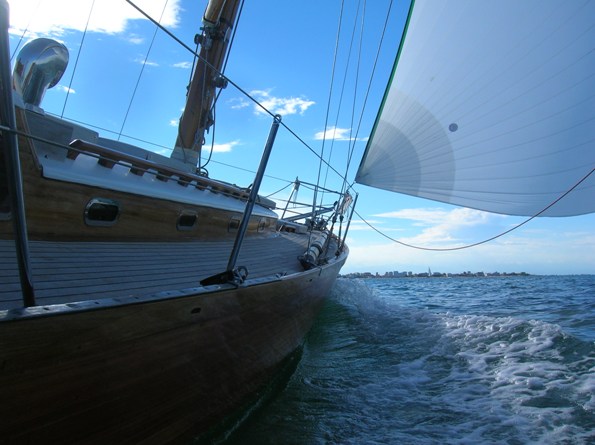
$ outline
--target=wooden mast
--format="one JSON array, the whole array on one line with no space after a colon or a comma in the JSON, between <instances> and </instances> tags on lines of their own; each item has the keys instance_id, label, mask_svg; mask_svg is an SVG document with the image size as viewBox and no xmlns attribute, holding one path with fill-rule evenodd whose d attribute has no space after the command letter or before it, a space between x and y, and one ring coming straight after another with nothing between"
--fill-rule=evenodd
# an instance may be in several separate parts
<instances>
[{"instance_id":1,"label":"wooden mast","mask_svg":"<svg viewBox=\"0 0 595 445\"><path fill-rule=\"evenodd\" d=\"M203 19L202 35L197 35L196 40L202 46L187 96L187 102L180 120L177 140L171 157L182 161L194 168L198 163L200 151L204 141L204 134L213 123L213 117L211 111L216 94L216 89L225 87L227 82L220 74L228 47L232 29L236 19L239 4L239 0L211 0L207 6Z\"/></svg>"}]
</instances>

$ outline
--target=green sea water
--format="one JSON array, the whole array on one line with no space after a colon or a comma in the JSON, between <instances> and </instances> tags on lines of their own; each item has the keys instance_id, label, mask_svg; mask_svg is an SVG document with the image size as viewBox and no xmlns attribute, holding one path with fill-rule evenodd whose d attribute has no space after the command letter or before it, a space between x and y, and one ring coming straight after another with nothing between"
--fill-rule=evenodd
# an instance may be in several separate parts
<instances>
[{"instance_id":1,"label":"green sea water","mask_svg":"<svg viewBox=\"0 0 595 445\"><path fill-rule=\"evenodd\" d=\"M479 278L382 279L364 280L339 279L307 340L294 373L223 443L234 444L595 444L595 275L581 276L546 276Z\"/></svg>"}]
</instances>

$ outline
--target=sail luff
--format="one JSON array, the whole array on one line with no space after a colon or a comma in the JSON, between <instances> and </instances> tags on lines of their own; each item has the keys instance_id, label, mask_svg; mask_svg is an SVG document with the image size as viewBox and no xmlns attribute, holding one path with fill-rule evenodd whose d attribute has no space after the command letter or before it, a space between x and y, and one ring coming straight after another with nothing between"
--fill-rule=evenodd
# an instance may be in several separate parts
<instances>
[{"instance_id":1,"label":"sail luff","mask_svg":"<svg viewBox=\"0 0 595 445\"><path fill-rule=\"evenodd\" d=\"M412 6L391 79L356 177L356 182L401 193L498 213L533 216L571 188L595 166L595 47L595 2L569 3L560 0L543 3L535 0L494 2L458 1L437 3L426 0L416 0ZM591 176L571 193L544 214L549 217L595 212L595 175Z\"/></svg>"},{"instance_id":2,"label":"sail luff","mask_svg":"<svg viewBox=\"0 0 595 445\"><path fill-rule=\"evenodd\" d=\"M386 103L395 74L399 59L402 52L404 42L406 37L410 22L415 0L411 0L407 18L405 24L395 59L388 82L387 86L384 93L379 110L372 128L370 136L367 143L358 168L358 172L361 170L364 163L370 147L370 143L373 139L379 123L382 112Z\"/></svg>"}]
</instances>

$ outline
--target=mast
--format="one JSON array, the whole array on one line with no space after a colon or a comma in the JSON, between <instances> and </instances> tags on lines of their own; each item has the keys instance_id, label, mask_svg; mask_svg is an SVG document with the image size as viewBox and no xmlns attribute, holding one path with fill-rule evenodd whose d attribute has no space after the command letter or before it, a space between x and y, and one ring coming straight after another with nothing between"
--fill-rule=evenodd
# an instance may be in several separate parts
<instances>
[{"instance_id":1,"label":"mast","mask_svg":"<svg viewBox=\"0 0 595 445\"><path fill-rule=\"evenodd\" d=\"M180 119L177 139L171 157L182 161L192 168L196 167L204 140L205 133L213 123L212 108L216 94L216 88L225 88L227 82L220 74L229 44L231 32L236 19L240 0L210 0L203 17L202 33L196 36L196 42L200 44L201 48L189 89L185 108Z\"/></svg>"}]
</instances>

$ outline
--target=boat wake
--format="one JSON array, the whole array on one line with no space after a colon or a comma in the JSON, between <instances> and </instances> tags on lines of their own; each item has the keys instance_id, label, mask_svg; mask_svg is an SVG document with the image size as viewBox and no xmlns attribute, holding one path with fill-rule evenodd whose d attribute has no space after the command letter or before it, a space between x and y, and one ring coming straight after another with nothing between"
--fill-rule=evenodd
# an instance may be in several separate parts
<instances>
[{"instance_id":1,"label":"boat wake","mask_svg":"<svg viewBox=\"0 0 595 445\"><path fill-rule=\"evenodd\" d=\"M309 443L331 442L336 443L442 443L457 444L482 443L589 444L595 439L592 428L595 423L595 345L565 333L559 326L547 322L504 317L443 313L401 306L398 300L355 280L339 280L331 298L308 342L304 357L290 391L310 395L298 402L315 425L316 434Z\"/></svg>"},{"instance_id":2,"label":"boat wake","mask_svg":"<svg viewBox=\"0 0 595 445\"><path fill-rule=\"evenodd\" d=\"M237 433L230 443L259 444L291 443L314 444L406 443L411 444L573 444L586 445L594 443L595 407L595 343L572 335L554 323L510 316L461 313L439 309L452 305L445 300L445 286L453 286L452 280L443 283L431 281L436 288L428 290L428 280L386 280L375 282L339 279L306 342L301 360L285 388ZM480 291L482 286L498 286L494 280L487 284L479 280L466 282L467 294L475 308L494 296ZM502 288L510 287L510 281L500 281ZM452 298L462 299L462 293L452 293ZM417 294L417 306L410 304Z\"/></svg>"}]
</instances>

